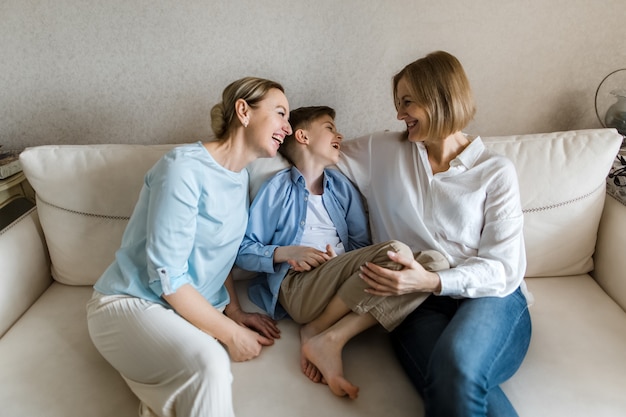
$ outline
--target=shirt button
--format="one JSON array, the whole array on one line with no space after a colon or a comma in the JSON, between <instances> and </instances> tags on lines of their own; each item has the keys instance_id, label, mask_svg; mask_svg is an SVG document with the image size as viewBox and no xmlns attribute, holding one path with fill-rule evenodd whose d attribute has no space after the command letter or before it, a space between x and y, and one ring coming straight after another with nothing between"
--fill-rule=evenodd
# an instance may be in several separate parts
<instances>
[{"instance_id":1,"label":"shirt button","mask_svg":"<svg viewBox=\"0 0 626 417\"><path fill-rule=\"evenodd\" d=\"M267 256L269 256L270 252L269 251L265 251L264 255Z\"/></svg>"},{"instance_id":2,"label":"shirt button","mask_svg":"<svg viewBox=\"0 0 626 417\"><path fill-rule=\"evenodd\" d=\"M300 224L302 226L306 225L305 224L305 221L301 221Z\"/></svg>"},{"instance_id":3,"label":"shirt button","mask_svg":"<svg viewBox=\"0 0 626 417\"><path fill-rule=\"evenodd\" d=\"M306 195L304 198L305 203L307 200L308 202L308 198Z\"/></svg>"}]
</instances>

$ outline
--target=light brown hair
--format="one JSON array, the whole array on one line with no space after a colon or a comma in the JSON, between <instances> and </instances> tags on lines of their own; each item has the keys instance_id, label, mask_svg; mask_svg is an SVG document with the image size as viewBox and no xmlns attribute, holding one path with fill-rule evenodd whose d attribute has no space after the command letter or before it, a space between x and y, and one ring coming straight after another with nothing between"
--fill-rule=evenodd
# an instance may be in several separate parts
<instances>
[{"instance_id":1,"label":"light brown hair","mask_svg":"<svg viewBox=\"0 0 626 417\"><path fill-rule=\"evenodd\" d=\"M229 84L224 90L222 94L222 101L211 108L211 127L217 139L223 140L227 137L231 130L235 125L235 103L240 99L245 100L250 107L254 108L258 102L260 102L271 89L277 89L284 93L284 88L277 82L261 78L253 77L245 77Z\"/></svg>"},{"instance_id":2,"label":"light brown hair","mask_svg":"<svg viewBox=\"0 0 626 417\"><path fill-rule=\"evenodd\" d=\"M393 87L394 103L397 110L399 104L397 94L398 83L403 77L406 81L411 95L416 104L424 109L429 119L430 126L427 135L431 138L443 138L465 128L474 117L476 109L469 81L461 64L455 56L443 51L435 51L409 64L393 77Z\"/></svg>"}]
</instances>

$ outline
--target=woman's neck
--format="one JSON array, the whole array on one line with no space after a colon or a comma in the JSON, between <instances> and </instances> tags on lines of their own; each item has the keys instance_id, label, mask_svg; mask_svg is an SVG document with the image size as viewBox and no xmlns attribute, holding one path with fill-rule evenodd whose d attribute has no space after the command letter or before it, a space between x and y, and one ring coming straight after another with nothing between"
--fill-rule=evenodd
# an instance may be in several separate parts
<instances>
[{"instance_id":1,"label":"woman's neck","mask_svg":"<svg viewBox=\"0 0 626 417\"><path fill-rule=\"evenodd\" d=\"M205 142L204 146L211 155L215 161L226 169L235 172L239 172L255 159L247 146L246 147L243 140L238 140L235 138L230 138L225 140L220 140Z\"/></svg>"},{"instance_id":2,"label":"woman's neck","mask_svg":"<svg viewBox=\"0 0 626 417\"><path fill-rule=\"evenodd\" d=\"M447 171L450 166L450 162L455 158L469 145L470 141L462 132L458 131L443 139L431 140L424 141L424 144L427 150L429 160L433 174Z\"/></svg>"}]
</instances>

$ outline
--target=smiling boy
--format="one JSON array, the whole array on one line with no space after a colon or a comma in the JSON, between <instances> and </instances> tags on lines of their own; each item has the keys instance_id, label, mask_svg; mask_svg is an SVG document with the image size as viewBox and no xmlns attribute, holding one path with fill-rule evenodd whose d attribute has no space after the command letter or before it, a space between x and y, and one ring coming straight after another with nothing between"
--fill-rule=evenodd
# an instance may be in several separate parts
<instances>
[{"instance_id":1,"label":"smiling boy","mask_svg":"<svg viewBox=\"0 0 626 417\"><path fill-rule=\"evenodd\" d=\"M298 108L290 113L291 133L278 150L293 166L279 172L263 184L251 206L248 227L236 260L238 267L260 273L249 289L250 299L276 320L288 316L301 325L301 369L313 382L326 382L334 394L355 399L358 395L358 388L343 377L341 351L349 339L379 322L389 332L426 298L427 294L416 293L405 296L385 297L368 294L366 285L360 275L360 268L366 261L392 269L400 269L399 265L389 259L388 252L402 253L406 256L413 256L411 249L400 241L390 241L370 246L367 215L359 192L342 173L329 167L338 163L343 136L336 130L334 109L324 106ZM424 251L415 259L430 271L450 267L442 255L433 251Z\"/></svg>"}]
</instances>

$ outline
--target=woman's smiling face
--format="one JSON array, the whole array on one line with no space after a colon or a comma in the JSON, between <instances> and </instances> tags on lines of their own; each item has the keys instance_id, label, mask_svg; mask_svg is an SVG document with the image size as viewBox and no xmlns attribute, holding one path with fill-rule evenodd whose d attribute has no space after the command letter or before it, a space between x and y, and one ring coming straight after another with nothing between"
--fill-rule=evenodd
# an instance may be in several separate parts
<instances>
[{"instance_id":1,"label":"woman's smiling face","mask_svg":"<svg viewBox=\"0 0 626 417\"><path fill-rule=\"evenodd\" d=\"M414 142L424 141L427 137L430 126L429 118L424 108L416 103L409 89L405 77L402 77L398 82L395 94L396 99L397 119L405 122L407 129L409 141Z\"/></svg>"},{"instance_id":2,"label":"woman's smiling face","mask_svg":"<svg viewBox=\"0 0 626 417\"><path fill-rule=\"evenodd\" d=\"M277 89L270 89L262 100L258 102L256 106L250 109L250 123L247 129L260 157L273 157L284 140L285 136L291 134L291 127L288 121L289 113L289 106L288 101L284 93Z\"/></svg>"}]
</instances>

